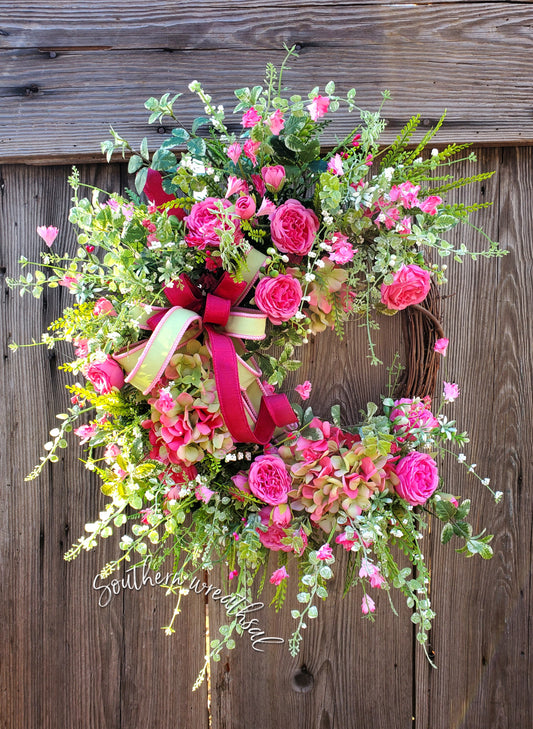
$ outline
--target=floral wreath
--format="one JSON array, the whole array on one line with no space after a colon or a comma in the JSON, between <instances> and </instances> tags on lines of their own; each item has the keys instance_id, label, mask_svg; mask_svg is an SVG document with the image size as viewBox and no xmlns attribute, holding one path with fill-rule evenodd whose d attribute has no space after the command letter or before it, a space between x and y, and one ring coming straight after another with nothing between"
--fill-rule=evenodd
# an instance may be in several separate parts
<instances>
[{"instance_id":1,"label":"floral wreath","mask_svg":"<svg viewBox=\"0 0 533 729\"><path fill-rule=\"evenodd\" d=\"M157 569L172 556L172 585L178 603L166 631L171 634L186 583L198 571L223 563L236 593L249 596L267 580L277 587L271 603L280 609L289 580L300 580L290 652L296 656L307 620L318 616L317 600L326 599L336 545L349 552L346 586L362 585L362 613L372 619L376 592L398 588L405 596L424 647L433 616L429 598L429 573L419 543L428 513L443 521L442 540L463 539L462 553L491 557L490 535L474 533L466 520L471 503L445 491L436 461L469 440L442 411L460 394L457 384L446 382L440 404L431 403L438 367L448 344L441 327L436 285L445 281L446 266L426 261L424 248L454 258L503 255L496 242L480 254L452 246L442 235L485 205L446 204L443 194L455 187L487 178L488 173L454 181L450 169L466 146L454 144L424 152L443 120L410 147L420 117L412 118L393 144L383 149L378 141L386 125L380 113L358 109L353 88L340 98L332 82L303 96L283 97L281 81L287 58L279 70L268 64L265 85L235 90L239 123L232 132L223 111L195 80L188 87L200 97L206 114L194 120L190 133L179 124L173 108L180 94L146 101L151 123L169 120L173 130L151 158L145 138L137 152L116 132L101 146L109 161L116 150L129 157L128 172L134 173L137 193L127 190L126 197L93 189L90 199L78 196L82 184L75 168L69 180L74 192L70 221L80 229L76 255L51 252L58 228L42 226L37 231L48 247L38 270L9 283L39 296L45 285L67 287L75 300L42 338L50 348L60 341L73 342L74 354L61 367L87 381L70 385L71 402L45 446L47 453L28 478L36 477L47 462L55 462L77 420L90 413L90 421L73 429L87 449L84 467L98 474L109 503L65 557L70 560L127 523L131 525L120 541L121 555L102 569L102 578L111 575L125 561L142 561ZM392 386L380 405L369 403L360 424L344 425L336 404L328 422L300 404L311 396L310 381L295 387L300 405L276 390L299 364L293 355L309 338L330 327L342 338L344 322L354 315L367 330L371 361L380 364L372 338L379 314L402 311L408 368L392 367ZM326 155L321 152L320 137L340 103L360 115L355 128ZM233 631L242 632L236 612L211 645L211 659L234 645Z\"/></svg>"}]
</instances>

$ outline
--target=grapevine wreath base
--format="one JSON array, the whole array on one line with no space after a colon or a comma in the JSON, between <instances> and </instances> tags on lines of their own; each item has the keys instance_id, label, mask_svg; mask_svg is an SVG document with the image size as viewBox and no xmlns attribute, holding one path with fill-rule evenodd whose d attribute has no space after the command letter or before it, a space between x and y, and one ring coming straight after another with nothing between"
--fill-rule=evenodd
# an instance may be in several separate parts
<instances>
[{"instance_id":1,"label":"grapevine wreath base","mask_svg":"<svg viewBox=\"0 0 533 729\"><path fill-rule=\"evenodd\" d=\"M283 97L280 72L268 65L265 85L236 90L238 131L226 124L225 113L195 80L188 88L197 94L205 110L186 131L173 111L179 95L146 101L151 123L167 124L172 131L152 156L144 139L137 151L116 133L102 146L109 159L116 150L128 155L137 190L122 196L92 188L89 199L78 195L83 186L75 169L69 181L74 191L70 221L80 229L76 255L58 252L56 227L37 229L47 246L38 269L9 283L38 297L45 287L66 286L74 300L42 338L48 347L67 342L70 349L62 368L86 380L69 385L71 402L45 446L47 454L28 478L33 478L67 446L66 434L72 429L86 448L85 467L99 475L108 503L65 557L71 559L121 527L120 555L101 570L102 579L118 571L124 561L172 569L168 592L175 594L176 606L166 632L172 633L181 598L192 578L221 563L238 598L252 600L268 578L275 610L282 606L288 582L298 581L297 605L291 607L296 626L288 648L296 655L307 621L318 616L318 603L326 598L336 548L349 552L345 587L360 586L362 615L372 618L378 594L396 587L404 594L423 645L434 615L429 600L429 572L419 543L429 514L443 521L442 540L462 539L461 552L491 557L490 535L474 535L467 519L471 501L447 492L438 472L438 461L468 441L445 412L459 394L458 384L446 381L440 401L432 402L439 365L448 344L442 329L437 285L444 282L446 265L426 262L424 247L446 258L470 255L465 246L455 248L442 237L480 207L446 203L443 195L453 187L485 179L487 175L454 180L450 172L466 144L424 151L442 122L412 145L420 117L413 117L392 145L384 148L379 140L386 123L380 113L357 108L354 89L339 97L332 82L303 96ZM342 338L344 320L355 316L367 330L371 362L380 365L372 335L381 314L401 312L406 360L399 384L379 404L369 403L360 423L347 426L335 404L327 421L303 406L313 387L304 381L291 393L281 391L285 377L299 367L295 352L323 330L333 327ZM350 133L328 154L321 153L320 136L341 103L358 116ZM206 659L216 659L243 629L236 606ZM489 250L472 256L502 254L491 240Z\"/></svg>"}]
</instances>

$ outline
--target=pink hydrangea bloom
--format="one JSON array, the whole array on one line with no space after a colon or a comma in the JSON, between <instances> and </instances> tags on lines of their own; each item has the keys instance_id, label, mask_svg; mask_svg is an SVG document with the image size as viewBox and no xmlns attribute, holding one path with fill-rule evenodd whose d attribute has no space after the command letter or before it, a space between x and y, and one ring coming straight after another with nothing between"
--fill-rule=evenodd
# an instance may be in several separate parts
<instances>
[{"instance_id":1,"label":"pink hydrangea bloom","mask_svg":"<svg viewBox=\"0 0 533 729\"><path fill-rule=\"evenodd\" d=\"M458 398L460 393L459 387L456 383L443 382L443 394L445 402L449 403L454 401Z\"/></svg>"},{"instance_id":2,"label":"pink hydrangea bloom","mask_svg":"<svg viewBox=\"0 0 533 729\"><path fill-rule=\"evenodd\" d=\"M42 238L48 247L51 247L57 236L59 231L57 227L51 226L38 226L37 231L38 235Z\"/></svg>"},{"instance_id":3,"label":"pink hydrangea bloom","mask_svg":"<svg viewBox=\"0 0 533 729\"><path fill-rule=\"evenodd\" d=\"M333 559L333 552L331 547L328 543L321 546L317 552L317 559L322 560L320 561L325 561Z\"/></svg>"},{"instance_id":4,"label":"pink hydrangea bloom","mask_svg":"<svg viewBox=\"0 0 533 729\"><path fill-rule=\"evenodd\" d=\"M313 121L317 121L318 119L322 117L326 114L329 107L330 101L329 97L323 97L320 95L314 97L311 103L306 107L309 111L310 116Z\"/></svg>"},{"instance_id":5,"label":"pink hydrangea bloom","mask_svg":"<svg viewBox=\"0 0 533 729\"><path fill-rule=\"evenodd\" d=\"M366 615L370 612L375 612L375 603L373 599L369 595L365 594L362 599L361 610L364 615Z\"/></svg>"},{"instance_id":6,"label":"pink hydrangea bloom","mask_svg":"<svg viewBox=\"0 0 533 729\"><path fill-rule=\"evenodd\" d=\"M271 583L277 586L284 580L290 577L284 565L282 567L278 569L273 572L270 578L270 583Z\"/></svg>"},{"instance_id":7,"label":"pink hydrangea bloom","mask_svg":"<svg viewBox=\"0 0 533 729\"><path fill-rule=\"evenodd\" d=\"M446 356L447 350L450 341L446 338L440 338L436 340L434 347L434 351L442 355L442 356Z\"/></svg>"},{"instance_id":8,"label":"pink hydrangea bloom","mask_svg":"<svg viewBox=\"0 0 533 729\"><path fill-rule=\"evenodd\" d=\"M242 118L241 123L244 128L252 128L261 120L261 116L257 112L254 107L252 107L244 113Z\"/></svg>"}]
</instances>

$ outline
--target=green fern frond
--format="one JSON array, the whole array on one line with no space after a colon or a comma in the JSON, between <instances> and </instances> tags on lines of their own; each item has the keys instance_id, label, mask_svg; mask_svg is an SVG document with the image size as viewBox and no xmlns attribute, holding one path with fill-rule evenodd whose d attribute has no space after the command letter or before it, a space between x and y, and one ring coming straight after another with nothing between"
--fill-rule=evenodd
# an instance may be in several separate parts
<instances>
[{"instance_id":1,"label":"green fern frond","mask_svg":"<svg viewBox=\"0 0 533 729\"><path fill-rule=\"evenodd\" d=\"M446 116L446 109L435 126L429 129L415 149L408 155L405 160L405 164L411 164L421 153L425 148L429 142L434 137L441 127L443 123Z\"/></svg>"},{"instance_id":2,"label":"green fern frond","mask_svg":"<svg viewBox=\"0 0 533 729\"><path fill-rule=\"evenodd\" d=\"M428 195L440 195L450 190L455 189L474 183L483 181L489 179L494 175L494 170L489 172L483 173L469 177L459 178L445 185L438 186L430 189L427 192Z\"/></svg>"},{"instance_id":3,"label":"green fern frond","mask_svg":"<svg viewBox=\"0 0 533 729\"><path fill-rule=\"evenodd\" d=\"M413 134L416 130L420 122L420 114L417 114L409 119L406 125L402 129L394 142L382 161L381 168L384 169L393 165L397 158L399 156L404 152Z\"/></svg>"}]
</instances>

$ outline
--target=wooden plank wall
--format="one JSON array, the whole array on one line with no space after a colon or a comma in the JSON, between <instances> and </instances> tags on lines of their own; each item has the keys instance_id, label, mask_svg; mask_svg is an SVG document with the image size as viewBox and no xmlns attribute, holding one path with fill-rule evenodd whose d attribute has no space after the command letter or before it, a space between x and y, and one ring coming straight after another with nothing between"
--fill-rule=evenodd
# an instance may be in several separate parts
<instances>
[{"instance_id":1,"label":"wooden plank wall","mask_svg":"<svg viewBox=\"0 0 533 729\"><path fill-rule=\"evenodd\" d=\"M533 142L531 51L532 6L525 2L375 2L269 3L228 0L222 12L218 3L164 2L152 7L134 0L108 7L99 2L25 2L23 7L0 0L0 340L2 347L0 417L0 616L5 633L0 656L0 729L140 729L147 726L183 729L369 729L521 729L530 725L531 693L532 432L531 297L533 148L514 145ZM414 641L406 608L395 619L382 595L374 627L359 617L360 594L341 599L341 574L334 597L308 631L300 657L292 661L284 646L268 646L265 654L256 653L245 638L212 669L210 710L207 689L189 692L203 659L206 610L212 635L224 619L215 606L192 594L185 601L174 638L165 638L162 629L174 607L157 588L121 592L103 609L91 584L100 566L115 553L116 542L66 565L61 555L104 502L92 477L78 462L76 444L36 482L22 480L37 460L43 439L67 401L64 376L55 369L64 353L35 348L11 352L6 344L34 339L60 312L68 293L59 288L39 301L19 298L5 287L5 276L17 276L20 254L36 261L40 248L36 225L59 225L62 243L72 250L75 236L68 226L68 164L98 159L98 146L110 122L135 143L148 132L152 143L161 139L147 127L142 103L147 96L182 89L195 76L226 101L235 86L260 81L266 60L280 61L282 42L300 44L301 55L286 80L301 90L333 78L358 88L361 106L378 104L380 88L392 88L391 133L414 111L431 122L446 105L450 117L439 141L471 139L484 145L467 174L494 168L497 174L480 189L461 193L463 201L495 200L493 209L477 220L512 253L501 261L451 264L444 321L451 344L444 376L459 383L463 392L454 413L473 437L468 452L506 498L499 508L456 463L445 466L450 490L475 497L477 521L495 533L493 561L466 560L439 545L438 530L432 530L424 548L434 567L433 600L438 616L432 636L438 670L432 670ZM314 379L313 406L326 415L330 402L341 401L351 416L383 390L384 372L367 365L364 333L353 324L342 345L325 333L308 347L298 379ZM82 180L112 190L127 183L122 165L81 165ZM377 339L386 362L400 345L398 320L386 318ZM268 634L289 638L292 618L264 609L260 618ZM458 236L475 245L475 232L463 228ZM184 100L184 122L199 112ZM340 136L350 122L343 118L335 130ZM224 574L208 578L222 584Z\"/></svg>"},{"instance_id":2,"label":"wooden plank wall","mask_svg":"<svg viewBox=\"0 0 533 729\"><path fill-rule=\"evenodd\" d=\"M341 91L356 85L362 108L378 108L381 90L389 88L394 97L387 107L391 137L412 114L420 111L427 126L448 108L448 124L442 138L491 144L520 143L533 137L533 120L530 109L533 81L531 56L533 9L529 2L393 2L299 2L276 0L268 3L268 13L259 0L228 0L222 5L214 0L166 2L148 6L139 0L118 0L111 13L106 3L76 0L47 2L32 0L19 4L0 0L0 157L12 161L62 162L65 158L94 159L111 123L136 145L146 133L157 146L165 129L147 126L142 102L149 96L185 89L190 79L199 77L217 100L231 108L234 87L262 82L266 60L281 62L283 43L297 45L301 53L286 76L287 83L301 92L335 78ZM203 110L188 95L180 105L180 118L186 123ZM348 133L355 123L340 113L337 134Z\"/></svg>"}]
</instances>

